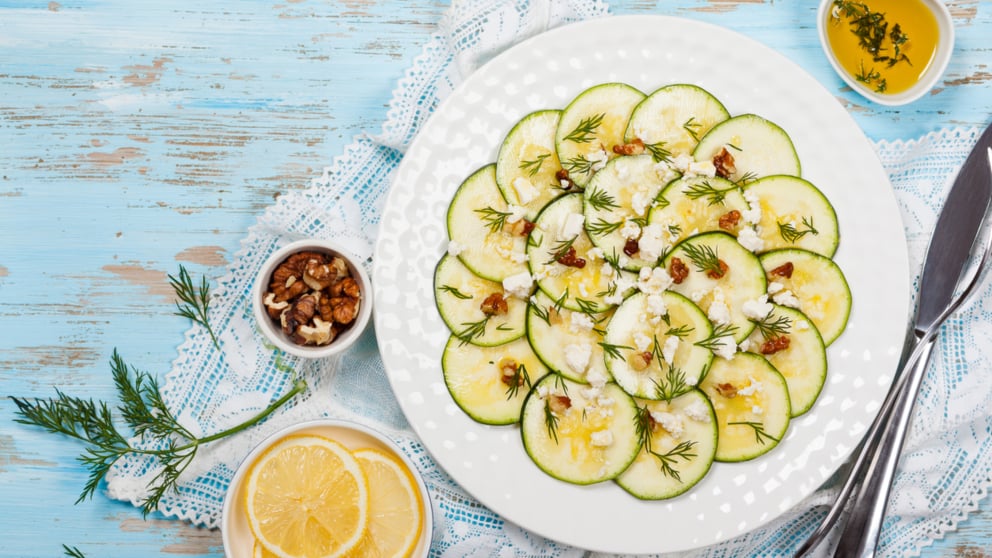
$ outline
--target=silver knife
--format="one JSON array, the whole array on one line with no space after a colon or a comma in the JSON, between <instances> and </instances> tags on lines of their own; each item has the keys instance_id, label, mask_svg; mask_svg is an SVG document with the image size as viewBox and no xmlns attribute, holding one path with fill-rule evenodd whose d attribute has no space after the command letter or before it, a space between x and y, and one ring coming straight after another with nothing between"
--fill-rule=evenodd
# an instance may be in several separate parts
<instances>
[{"instance_id":1,"label":"silver knife","mask_svg":"<svg viewBox=\"0 0 992 558\"><path fill-rule=\"evenodd\" d=\"M848 498L856 487L860 486L834 556L845 558L868 558L874 556L899 456L909 425L916 396L941 324L968 298L980 281L981 270L992 257L992 242L981 249L982 261L967 287L955 297L955 291L972 255L992 200L992 125L983 133L956 177L932 234L920 282L920 294L912 330L911 343L907 346L901 370L869 431L836 501L819 527L795 555L802 556L814 548L826 535L848 504ZM987 241L992 241L992 235L987 235Z\"/></svg>"}]
</instances>

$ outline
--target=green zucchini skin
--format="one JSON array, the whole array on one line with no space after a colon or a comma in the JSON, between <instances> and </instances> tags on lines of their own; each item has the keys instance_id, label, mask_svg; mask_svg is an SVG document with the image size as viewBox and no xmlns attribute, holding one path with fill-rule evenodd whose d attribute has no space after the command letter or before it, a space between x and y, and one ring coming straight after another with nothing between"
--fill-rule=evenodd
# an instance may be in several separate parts
<instances>
[{"instance_id":1,"label":"green zucchini skin","mask_svg":"<svg viewBox=\"0 0 992 558\"><path fill-rule=\"evenodd\" d=\"M836 213L831 203L815 185L799 177L786 175L774 175L760 179L747 185L746 193L752 200L756 198L761 210L761 218L758 224L759 236L763 241L762 252L785 248L799 248L818 253L829 258L833 257L839 245L840 237Z\"/></svg>"},{"instance_id":2,"label":"green zucchini skin","mask_svg":"<svg viewBox=\"0 0 992 558\"><path fill-rule=\"evenodd\" d=\"M793 143L788 134L779 126L773 122L754 114L742 114L728 119L716 125L701 139L693 152L693 157L698 161L711 161L725 149L734 159L736 171L725 177L734 182L743 183L751 179L774 175L786 175L801 176L801 164Z\"/></svg>"},{"instance_id":3,"label":"green zucchini skin","mask_svg":"<svg viewBox=\"0 0 992 558\"><path fill-rule=\"evenodd\" d=\"M503 284L474 275L458 258L446 254L436 266L434 277L434 295L438 311L449 330L465 342L481 346L492 346L504 344L524 336L526 329L527 301L514 297L504 297L508 308L505 314L492 316L488 318L481 308L486 298L495 293L504 294ZM479 323L484 323L483 327L472 326Z\"/></svg>"}]
</instances>

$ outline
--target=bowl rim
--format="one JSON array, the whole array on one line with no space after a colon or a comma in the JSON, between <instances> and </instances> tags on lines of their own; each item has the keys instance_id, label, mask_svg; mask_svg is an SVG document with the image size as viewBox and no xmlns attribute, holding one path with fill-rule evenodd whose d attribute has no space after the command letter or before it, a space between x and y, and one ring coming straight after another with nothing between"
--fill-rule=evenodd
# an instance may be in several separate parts
<instances>
[{"instance_id":1,"label":"bowl rim","mask_svg":"<svg viewBox=\"0 0 992 558\"><path fill-rule=\"evenodd\" d=\"M294 356L311 359L325 358L339 354L354 344L368 326L372 312L372 286L370 278L356 256L338 243L328 240L309 238L291 242L274 251L265 261L256 275L251 291L253 313L258 327L266 339L280 349ZM345 260L354 278L358 281L362 295L359 313L351 327L324 346L305 346L294 343L273 323L265 310L263 300L265 296L269 278L280 262L293 253L307 249L337 255Z\"/></svg>"},{"instance_id":2,"label":"bowl rim","mask_svg":"<svg viewBox=\"0 0 992 558\"><path fill-rule=\"evenodd\" d=\"M907 90L900 93L888 95L875 92L854 80L840 64L829 45L829 41L826 35L826 14L835 0L821 0L817 13L817 27L820 44L824 54L838 76L852 89L863 97L883 106L901 106L916 101L931 91L945 72L953 53L955 42L955 28L952 16L946 5L939 0L918 0L933 13L937 23L939 35L934 58L923 78Z\"/></svg>"},{"instance_id":3,"label":"bowl rim","mask_svg":"<svg viewBox=\"0 0 992 558\"><path fill-rule=\"evenodd\" d=\"M263 439L251 450L239 464L226 489L222 509L220 527L225 556L232 558L233 544L229 524L234 505L234 500L240 491L240 487L252 463L267 450L285 437L306 431L328 428L350 430L377 440L394 455L401 460L410 471L422 500L423 522L421 534L414 549L416 558L424 558L429 555L434 529L434 513L432 500L422 474L407 454L390 438L379 430L350 420L334 418L323 418L304 421L280 428ZM422 552L416 555L416 548L421 548Z\"/></svg>"}]
</instances>

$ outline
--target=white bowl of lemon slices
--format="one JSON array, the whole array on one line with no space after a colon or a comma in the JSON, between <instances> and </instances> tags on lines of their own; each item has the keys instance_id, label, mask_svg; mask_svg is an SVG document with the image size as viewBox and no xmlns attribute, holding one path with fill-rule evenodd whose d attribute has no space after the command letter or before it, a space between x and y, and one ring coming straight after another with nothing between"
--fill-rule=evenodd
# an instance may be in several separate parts
<instances>
[{"instance_id":1,"label":"white bowl of lemon slices","mask_svg":"<svg viewBox=\"0 0 992 558\"><path fill-rule=\"evenodd\" d=\"M261 443L245 458L232 479L224 502L221 527L225 554L230 558L251 558L329 556L365 556L424 557L428 555L433 532L433 521L428 491L415 466L399 447L383 434L359 424L338 420L318 420L295 425L275 433Z\"/></svg>"}]
</instances>

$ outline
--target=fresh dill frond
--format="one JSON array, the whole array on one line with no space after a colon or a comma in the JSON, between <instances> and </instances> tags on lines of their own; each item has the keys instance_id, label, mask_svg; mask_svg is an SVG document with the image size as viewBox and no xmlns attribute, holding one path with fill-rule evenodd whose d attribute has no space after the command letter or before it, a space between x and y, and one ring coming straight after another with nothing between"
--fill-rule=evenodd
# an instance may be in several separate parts
<instances>
[{"instance_id":1,"label":"fresh dill frond","mask_svg":"<svg viewBox=\"0 0 992 558\"><path fill-rule=\"evenodd\" d=\"M792 321L785 315L775 316L770 312L766 317L759 320L750 320L756 327L765 339L769 339L789 334Z\"/></svg>"},{"instance_id":2,"label":"fresh dill frond","mask_svg":"<svg viewBox=\"0 0 992 558\"><path fill-rule=\"evenodd\" d=\"M168 279L179 300L176 302L177 310L176 315L184 317L204 327L208 332L215 347L220 351L220 344L208 320L210 298L209 283L206 277L202 277L199 287L194 286L193 282L186 268L180 264L178 277L168 274Z\"/></svg>"},{"instance_id":3,"label":"fresh dill frond","mask_svg":"<svg viewBox=\"0 0 992 558\"><path fill-rule=\"evenodd\" d=\"M727 425L736 425L747 426L753 429L757 442L764 445L768 439L777 442L781 441L779 439L767 433L764 429L763 423L750 421L742 421L740 422L728 422Z\"/></svg>"},{"instance_id":4,"label":"fresh dill frond","mask_svg":"<svg viewBox=\"0 0 992 558\"><path fill-rule=\"evenodd\" d=\"M507 217L511 216L510 212L497 210L490 206L480 209L475 209L474 212L478 213L490 231L494 233L500 231L505 225Z\"/></svg>"},{"instance_id":5,"label":"fresh dill frond","mask_svg":"<svg viewBox=\"0 0 992 558\"><path fill-rule=\"evenodd\" d=\"M783 240L793 244L809 234L817 237L820 233L814 228L812 216L808 217L802 217L802 225L805 229L800 229L791 223L778 223L779 232Z\"/></svg>"},{"instance_id":6,"label":"fresh dill frond","mask_svg":"<svg viewBox=\"0 0 992 558\"><path fill-rule=\"evenodd\" d=\"M708 274L712 273L720 275L724 273L721 267L719 257L716 249L709 245L687 242L682 245L682 249L686 255L695 266L697 270Z\"/></svg>"},{"instance_id":7,"label":"fresh dill frond","mask_svg":"<svg viewBox=\"0 0 992 558\"><path fill-rule=\"evenodd\" d=\"M585 200L590 206L598 211L607 211L619 208L616 198L603 190L594 187L593 189L589 191L585 197Z\"/></svg>"},{"instance_id":8,"label":"fresh dill frond","mask_svg":"<svg viewBox=\"0 0 992 558\"><path fill-rule=\"evenodd\" d=\"M439 289L440 291L448 293L457 298L463 300L467 300L472 298L472 296L464 294L456 288L452 286L448 285L442 285Z\"/></svg>"},{"instance_id":9,"label":"fresh dill frond","mask_svg":"<svg viewBox=\"0 0 992 558\"><path fill-rule=\"evenodd\" d=\"M550 153L545 153L537 156L535 159L522 161L518 167L528 173L528 176L534 176L539 172L545 160L550 157Z\"/></svg>"},{"instance_id":10,"label":"fresh dill frond","mask_svg":"<svg viewBox=\"0 0 992 558\"><path fill-rule=\"evenodd\" d=\"M738 189L739 187L735 184L722 189L714 187L708 180L706 180L691 185L682 191L690 199L695 200L703 198L707 199L710 205L723 204L727 193Z\"/></svg>"},{"instance_id":11,"label":"fresh dill frond","mask_svg":"<svg viewBox=\"0 0 992 558\"><path fill-rule=\"evenodd\" d=\"M595 137L595 131L602 123L606 113L601 113L581 120L579 124L567 135L562 140L581 144L590 143Z\"/></svg>"}]
</instances>

